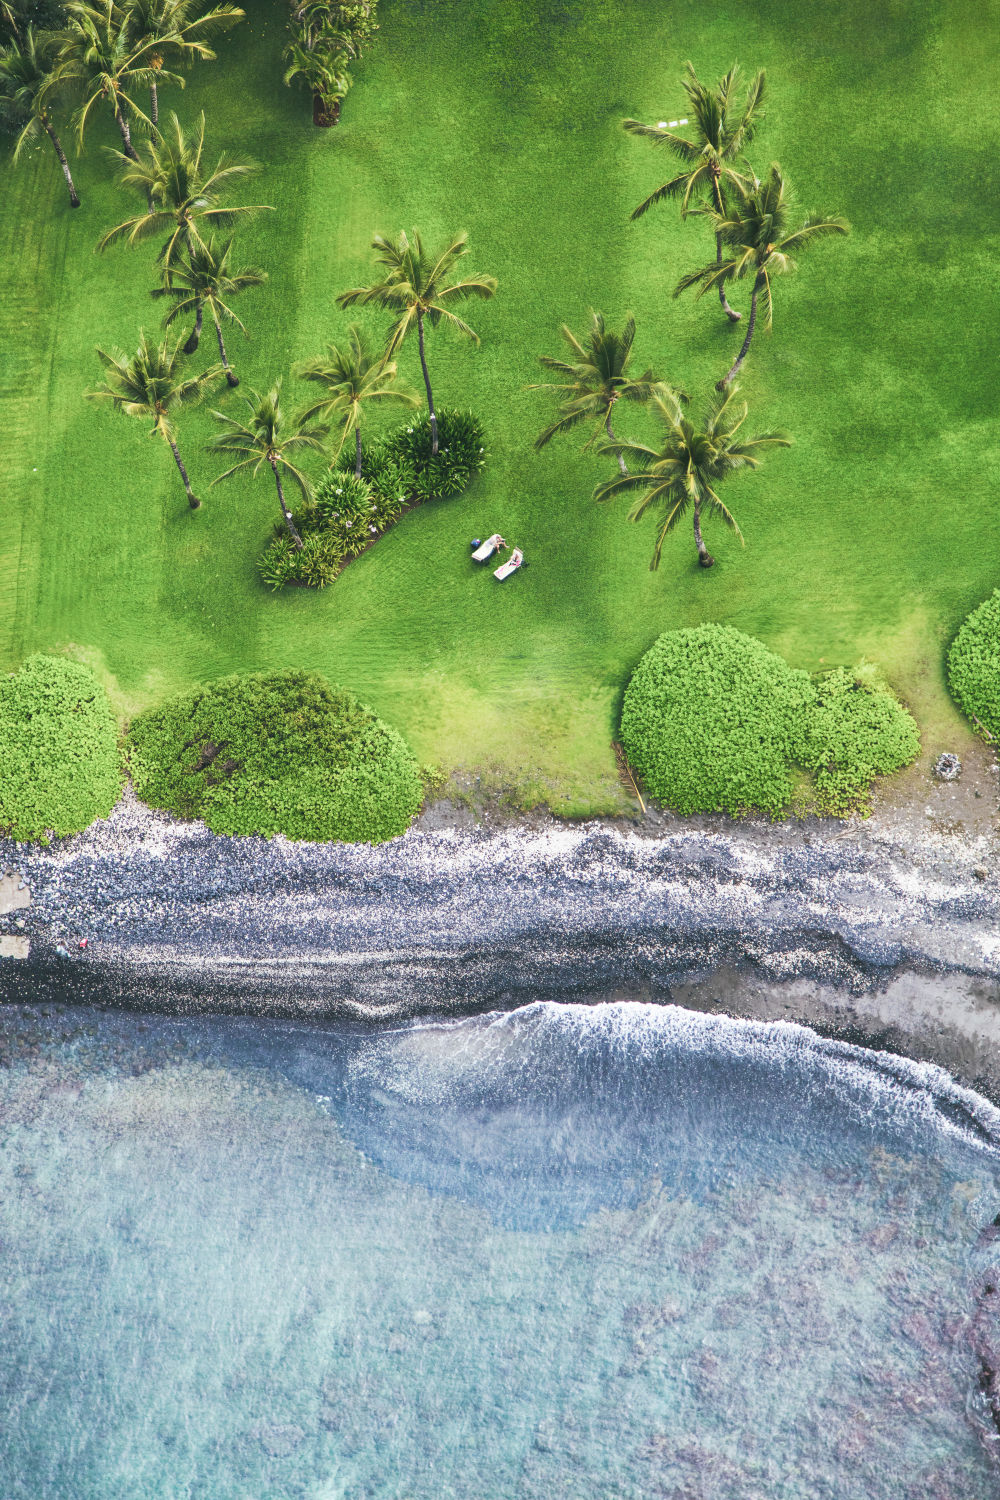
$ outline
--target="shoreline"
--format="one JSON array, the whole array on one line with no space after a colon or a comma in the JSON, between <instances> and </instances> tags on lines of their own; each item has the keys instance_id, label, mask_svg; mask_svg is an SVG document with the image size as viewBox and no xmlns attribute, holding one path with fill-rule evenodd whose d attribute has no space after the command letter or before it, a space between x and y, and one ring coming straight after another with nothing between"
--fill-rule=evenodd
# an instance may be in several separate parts
<instances>
[{"instance_id":1,"label":"shoreline","mask_svg":"<svg viewBox=\"0 0 1000 1500\"><path fill-rule=\"evenodd\" d=\"M985 840L900 830L898 822L770 824L655 817L639 828L595 821L573 826L546 819L464 828L439 807L401 838L377 847L226 838L151 811L127 794L109 819L47 850L0 841L0 872L17 871L0 910L0 936L28 942L28 958L0 958L0 1002L66 1001L174 1012L208 1011L322 1019L343 1014L378 1024L412 1015L511 1009L530 999L640 999L748 1019L796 1021L826 1036L939 1064L961 1082L1000 1104L1000 893Z\"/></svg>"}]
</instances>

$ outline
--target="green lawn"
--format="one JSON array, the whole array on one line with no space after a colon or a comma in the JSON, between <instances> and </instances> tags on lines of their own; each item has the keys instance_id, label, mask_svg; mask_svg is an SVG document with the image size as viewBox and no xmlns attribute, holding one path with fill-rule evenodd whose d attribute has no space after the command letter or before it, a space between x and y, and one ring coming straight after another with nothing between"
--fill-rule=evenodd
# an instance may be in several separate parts
<instances>
[{"instance_id":1,"label":"green lawn","mask_svg":"<svg viewBox=\"0 0 1000 1500\"><path fill-rule=\"evenodd\" d=\"M471 308L481 350L432 334L429 354L439 402L474 407L489 431L490 467L464 498L414 511L326 592L267 593L256 581L254 560L277 509L270 486L239 481L206 491L218 463L200 450L212 422L203 412L182 418L181 445L206 505L190 513L168 451L139 425L85 403L81 393L98 378L94 344L133 346L139 324L155 327L151 246L94 254L98 235L132 208L103 159L98 131L76 167L84 208L73 214L47 145L6 175L0 222L5 287L0 316L0 664L14 666L31 650L71 649L100 669L123 713L190 683L242 669L317 668L359 695L408 736L422 761L489 768L503 781L570 813L613 808L619 797L611 748L624 682L659 631L716 619L758 636L801 668L877 660L917 714L929 753L962 744L962 727L944 689L943 651L965 613L1000 582L996 404L995 94L990 39L999 20L997 0L846 0L820 7L789 0L715 0L383 0L382 32L333 131L314 130L306 97L280 84L283 4L244 0L250 20L166 102L190 120L205 107L211 146L253 154L264 166L253 195L278 209L244 234L245 257L268 268L270 284L242 300L252 342L233 337L231 353L249 385L287 378L291 365L346 328L334 294L368 276L370 233L418 225L431 240L460 227L471 232L470 266L500 278L495 301ZM665 205L633 225L628 212L666 173L668 158L619 129L626 114L654 120L686 113L677 81L685 58L713 80L735 59L770 73L770 116L753 154L761 167L779 158L803 208L847 216L853 236L819 245L776 291L775 329L753 348L742 387L761 426L788 427L796 446L727 488L747 545L710 526L716 569L700 572L687 529L668 542L659 574L646 570L653 530L589 499L607 466L564 438L537 456L530 446L548 411L541 396L525 391L563 321L582 328L590 307L638 317L637 356L701 397L729 362L739 337L712 300L670 299L676 278L712 253L707 229ZM468 539L497 529L524 549L533 566L502 587L468 563ZM416 351L406 351L402 370L418 384Z\"/></svg>"}]
</instances>

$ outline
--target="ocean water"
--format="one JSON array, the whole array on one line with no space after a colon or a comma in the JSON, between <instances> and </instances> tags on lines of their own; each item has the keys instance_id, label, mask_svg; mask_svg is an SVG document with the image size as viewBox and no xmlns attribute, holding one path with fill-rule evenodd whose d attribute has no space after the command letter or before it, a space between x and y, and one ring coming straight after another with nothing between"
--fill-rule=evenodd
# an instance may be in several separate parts
<instances>
[{"instance_id":1,"label":"ocean water","mask_svg":"<svg viewBox=\"0 0 1000 1500\"><path fill-rule=\"evenodd\" d=\"M997 1433L985 1405L971 1331L985 1271L1000 1251L980 1234L1000 1209L1000 1116L934 1070L871 1056L792 1027L767 1027L631 1003L583 1007L539 1003L509 1014L369 1029L9 1007L0 1021L0 1500L647 1500L997 1500Z\"/></svg>"}]
</instances>

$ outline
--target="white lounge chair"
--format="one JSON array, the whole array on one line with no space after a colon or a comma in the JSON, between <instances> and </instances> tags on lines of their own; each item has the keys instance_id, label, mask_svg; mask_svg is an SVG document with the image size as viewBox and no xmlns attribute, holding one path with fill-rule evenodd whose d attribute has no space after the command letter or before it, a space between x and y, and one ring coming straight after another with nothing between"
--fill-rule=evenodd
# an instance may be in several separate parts
<instances>
[{"instance_id":1,"label":"white lounge chair","mask_svg":"<svg viewBox=\"0 0 1000 1500\"><path fill-rule=\"evenodd\" d=\"M478 563L486 563L499 550L505 548L507 544L499 533L491 536L472 552L472 560Z\"/></svg>"},{"instance_id":2,"label":"white lounge chair","mask_svg":"<svg viewBox=\"0 0 1000 1500\"><path fill-rule=\"evenodd\" d=\"M494 571L494 575L499 581L503 581L520 568L524 561L522 552L518 549L514 549L509 560Z\"/></svg>"}]
</instances>

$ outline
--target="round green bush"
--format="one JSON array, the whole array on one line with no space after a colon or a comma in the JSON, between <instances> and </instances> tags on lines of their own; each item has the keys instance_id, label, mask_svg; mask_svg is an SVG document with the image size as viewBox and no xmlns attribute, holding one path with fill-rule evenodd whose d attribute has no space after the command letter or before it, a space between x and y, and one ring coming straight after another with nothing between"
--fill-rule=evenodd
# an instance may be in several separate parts
<instances>
[{"instance_id":1,"label":"round green bush","mask_svg":"<svg viewBox=\"0 0 1000 1500\"><path fill-rule=\"evenodd\" d=\"M948 680L953 697L966 715L986 738L1000 738L1000 588L969 615L963 623L950 649L948 657Z\"/></svg>"},{"instance_id":2,"label":"round green bush","mask_svg":"<svg viewBox=\"0 0 1000 1500\"><path fill-rule=\"evenodd\" d=\"M737 816L755 809L777 817L791 802L795 765L813 774L815 810L841 816L863 807L875 776L897 770L914 759L920 744L915 722L870 668L830 672L817 682L750 637L730 627L712 624L663 634L641 660L625 693L621 724L621 741L631 763L643 778L652 796L682 813L721 811Z\"/></svg>"},{"instance_id":3,"label":"round green bush","mask_svg":"<svg viewBox=\"0 0 1000 1500\"><path fill-rule=\"evenodd\" d=\"M296 839L380 842L403 833L421 805L422 785L416 761L400 735L347 692L333 687L319 674L292 670L225 678L146 711L131 724L127 744L130 769L137 794L144 802L188 818L201 818L215 833L283 835Z\"/></svg>"},{"instance_id":4,"label":"round green bush","mask_svg":"<svg viewBox=\"0 0 1000 1500\"><path fill-rule=\"evenodd\" d=\"M790 766L795 718L811 695L809 675L793 669L759 642L727 626L707 625L663 634L640 661L626 690L621 721L621 742L632 765L640 772L652 796L681 812L724 811L737 816L754 808L775 814L789 802L792 789Z\"/></svg>"},{"instance_id":5,"label":"round green bush","mask_svg":"<svg viewBox=\"0 0 1000 1500\"><path fill-rule=\"evenodd\" d=\"M799 723L794 750L796 762L813 773L821 811L842 816L863 808L875 777L891 773L913 762L919 751L919 733L912 717L871 670L851 671L840 669L826 673L815 686L815 701Z\"/></svg>"},{"instance_id":6,"label":"round green bush","mask_svg":"<svg viewBox=\"0 0 1000 1500\"><path fill-rule=\"evenodd\" d=\"M0 678L0 831L18 840L44 841L49 834L68 835L81 831L97 818L106 817L119 797L123 784L118 729L106 692L89 668L65 659L39 654L29 657L18 672Z\"/></svg>"}]
</instances>

